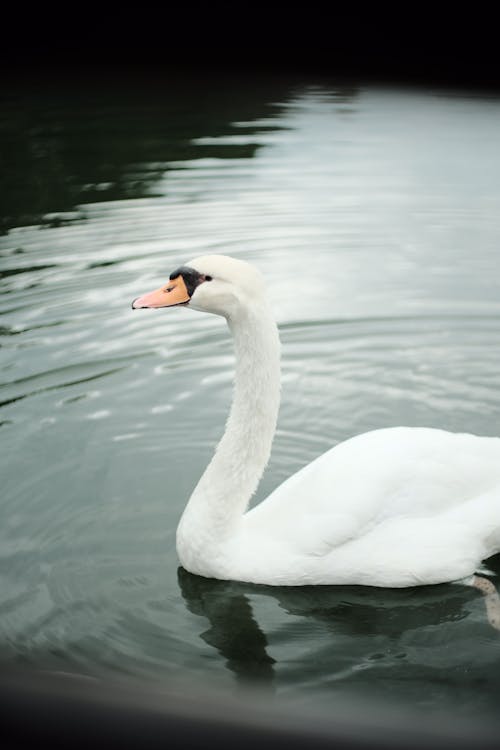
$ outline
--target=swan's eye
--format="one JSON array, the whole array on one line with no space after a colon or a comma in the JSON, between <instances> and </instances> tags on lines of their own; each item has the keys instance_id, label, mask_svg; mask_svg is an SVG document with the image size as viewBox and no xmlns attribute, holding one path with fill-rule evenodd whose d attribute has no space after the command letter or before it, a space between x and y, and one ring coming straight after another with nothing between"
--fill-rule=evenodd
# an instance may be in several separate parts
<instances>
[{"instance_id":1,"label":"swan's eye","mask_svg":"<svg viewBox=\"0 0 500 750\"><path fill-rule=\"evenodd\" d=\"M209 275L205 275L204 280L206 281L210 281L214 278L213 277Z\"/></svg>"}]
</instances>

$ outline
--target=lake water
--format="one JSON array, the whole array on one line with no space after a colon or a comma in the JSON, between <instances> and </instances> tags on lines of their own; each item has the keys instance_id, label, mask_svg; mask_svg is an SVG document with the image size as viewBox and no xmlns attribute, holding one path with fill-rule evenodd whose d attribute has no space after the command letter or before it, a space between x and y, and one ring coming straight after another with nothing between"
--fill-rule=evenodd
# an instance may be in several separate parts
<instances>
[{"instance_id":1,"label":"lake water","mask_svg":"<svg viewBox=\"0 0 500 750\"><path fill-rule=\"evenodd\" d=\"M115 83L4 91L0 135L5 148L0 235L1 342L0 663L88 675L117 674L172 684L189 681L203 689L233 692L236 685L252 684L305 706L340 699L376 700L388 706L406 705L430 714L456 712L463 716L494 715L500 690L500 637L487 623L483 600L474 590L448 585L395 591L350 587L276 589L200 579L179 569L174 544L176 527L185 503L221 435L230 400L233 362L231 343L222 319L183 310L132 312L131 299L163 283L172 269L200 254L222 252L256 263L267 279L283 342L282 406L271 461L257 494L257 502L288 476L335 443L366 430L400 424L500 435L500 98L475 92L395 88L285 79L246 81L210 79Z\"/></svg>"}]
</instances>

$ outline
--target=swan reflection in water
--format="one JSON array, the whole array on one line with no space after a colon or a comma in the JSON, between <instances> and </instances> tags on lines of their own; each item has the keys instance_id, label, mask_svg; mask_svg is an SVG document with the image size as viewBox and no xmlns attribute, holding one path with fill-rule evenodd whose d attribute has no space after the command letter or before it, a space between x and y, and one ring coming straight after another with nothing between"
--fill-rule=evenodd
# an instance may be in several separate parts
<instances>
[{"instance_id":1,"label":"swan reflection in water","mask_svg":"<svg viewBox=\"0 0 500 750\"><path fill-rule=\"evenodd\" d=\"M405 690L420 692L423 684L430 679L453 687L453 674L461 670L461 680L474 679L475 665L482 669L491 658L492 639L498 640L498 632L489 625L482 602L470 588L449 584L401 589L386 589L355 586L317 586L277 587L205 578L178 567L178 584L189 612L208 619L209 627L200 633L200 638L219 653L238 685L274 688L279 661L277 654L284 642L293 643L295 654L307 650L308 667L320 687L324 682L354 683L361 671L364 685L370 691L370 684L378 690L382 670L393 670L392 676L413 680L415 685L405 685ZM287 616L307 618L303 625L294 620L282 622L277 631L273 622L273 632L278 634L273 658L270 652L268 635L257 620L252 601L257 604L256 597L270 597ZM488 562L493 569L500 567L500 555ZM479 643L485 650L477 660ZM399 691L397 679L391 690Z\"/></svg>"}]
</instances>

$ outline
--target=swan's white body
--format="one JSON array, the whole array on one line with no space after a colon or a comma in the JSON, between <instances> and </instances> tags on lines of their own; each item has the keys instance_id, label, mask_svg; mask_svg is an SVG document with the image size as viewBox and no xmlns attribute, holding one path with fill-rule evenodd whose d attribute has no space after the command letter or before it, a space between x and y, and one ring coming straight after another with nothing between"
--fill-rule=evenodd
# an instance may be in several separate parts
<instances>
[{"instance_id":1,"label":"swan's white body","mask_svg":"<svg viewBox=\"0 0 500 750\"><path fill-rule=\"evenodd\" d=\"M280 384L279 337L265 292L262 276L250 265L224 256L205 256L188 265L211 283L199 283L189 299L189 307L225 315L235 341L236 367L234 398L225 433L210 463L191 496L177 529L177 551L184 568L202 576L274 585L343 584L400 587L464 580L480 569L482 561L500 550L500 438L451 433L436 429L399 427L368 432L339 444L290 477L259 505L248 511L248 505L268 461L278 413Z\"/></svg>"},{"instance_id":2,"label":"swan's white body","mask_svg":"<svg viewBox=\"0 0 500 750\"><path fill-rule=\"evenodd\" d=\"M246 580L287 584L357 584L396 587L461 580L478 570L482 561L500 549L500 440L465 434L453 434L434 429L401 427L373 431L353 438L331 449L282 484L263 502L244 516L233 552L233 558ZM266 550L252 559L252 549Z\"/></svg>"}]
</instances>

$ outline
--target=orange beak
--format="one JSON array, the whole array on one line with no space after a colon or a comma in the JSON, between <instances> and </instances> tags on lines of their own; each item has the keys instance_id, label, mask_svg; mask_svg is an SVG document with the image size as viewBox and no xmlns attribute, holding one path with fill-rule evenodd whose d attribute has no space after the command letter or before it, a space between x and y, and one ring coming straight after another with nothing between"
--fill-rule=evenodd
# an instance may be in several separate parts
<instances>
[{"instance_id":1,"label":"orange beak","mask_svg":"<svg viewBox=\"0 0 500 750\"><path fill-rule=\"evenodd\" d=\"M132 309L149 308L158 308L183 304L189 302L190 296L188 292L182 274L175 279L169 281L166 286L137 298L132 303Z\"/></svg>"}]
</instances>

